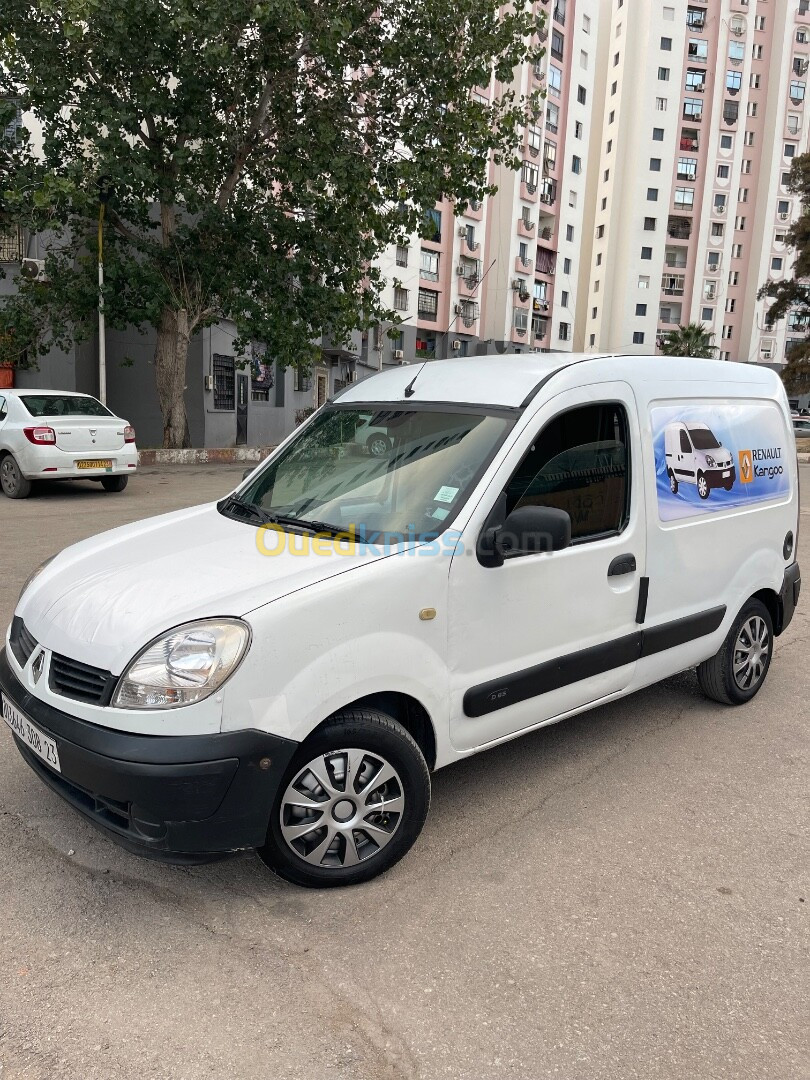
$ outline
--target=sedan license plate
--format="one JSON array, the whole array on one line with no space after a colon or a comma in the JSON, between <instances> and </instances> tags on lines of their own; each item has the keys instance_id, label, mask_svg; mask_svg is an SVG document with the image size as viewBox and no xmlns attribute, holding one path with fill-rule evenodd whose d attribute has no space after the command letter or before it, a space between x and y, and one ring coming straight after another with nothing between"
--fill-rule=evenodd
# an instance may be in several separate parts
<instances>
[{"instance_id":1,"label":"sedan license plate","mask_svg":"<svg viewBox=\"0 0 810 1080\"><path fill-rule=\"evenodd\" d=\"M111 470L113 466L112 459L85 459L85 460L76 460L75 465L78 470Z\"/></svg>"},{"instance_id":2,"label":"sedan license plate","mask_svg":"<svg viewBox=\"0 0 810 1080\"><path fill-rule=\"evenodd\" d=\"M24 743L30 750L38 756L57 772L61 772L61 768L57 745L55 741L45 734L32 723L4 697L0 695L3 719L11 729Z\"/></svg>"}]
</instances>

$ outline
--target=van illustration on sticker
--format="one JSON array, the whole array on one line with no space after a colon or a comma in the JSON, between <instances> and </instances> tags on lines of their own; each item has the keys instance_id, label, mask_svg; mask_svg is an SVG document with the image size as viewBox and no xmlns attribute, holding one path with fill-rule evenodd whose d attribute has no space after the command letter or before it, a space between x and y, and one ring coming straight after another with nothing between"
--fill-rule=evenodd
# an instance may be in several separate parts
<instances>
[{"instance_id":1,"label":"van illustration on sticker","mask_svg":"<svg viewBox=\"0 0 810 1080\"><path fill-rule=\"evenodd\" d=\"M710 402L704 405L656 406L651 411L659 516L662 521L675 520L748 505L752 502L780 497L788 494L789 480L783 461L784 422L779 410L771 404Z\"/></svg>"}]
</instances>

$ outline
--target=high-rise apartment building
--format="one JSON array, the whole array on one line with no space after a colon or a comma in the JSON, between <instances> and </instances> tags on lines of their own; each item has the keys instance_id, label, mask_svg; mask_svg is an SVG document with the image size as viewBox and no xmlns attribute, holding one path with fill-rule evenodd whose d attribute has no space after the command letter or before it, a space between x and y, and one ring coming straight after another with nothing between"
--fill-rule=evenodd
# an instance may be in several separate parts
<instances>
[{"instance_id":1,"label":"high-rise apartment building","mask_svg":"<svg viewBox=\"0 0 810 1080\"><path fill-rule=\"evenodd\" d=\"M650 353L660 347L666 333L681 323L698 322L713 330L721 358L745 362L777 362L804 328L789 318L772 327L767 319L767 302L756 299L763 282L790 274L793 258L785 246L785 231L801 210L785 186L792 158L807 151L810 122L805 105L810 33L810 3L803 0L603 0L600 11L598 82L604 93L602 109L594 117L593 152L589 164L587 238L580 251L579 290L589 301L579 306L575 338L578 348Z\"/></svg>"},{"instance_id":2,"label":"high-rise apartment building","mask_svg":"<svg viewBox=\"0 0 810 1080\"><path fill-rule=\"evenodd\" d=\"M585 209L586 164L590 153L591 118L596 95L598 0L550 0L535 6L547 16L541 39L546 53L536 65L523 64L508 87L494 84L478 89L482 102L508 89L524 94L541 87L546 93L541 117L521 131L520 171L489 165L489 180L499 188L496 195L462 208L444 201L432 213L435 232L427 239L412 237L408 245L387 251L380 264L388 284L385 300L404 320L392 340L385 325L370 336L361 353L361 367L486 352L573 351L578 298L577 275Z\"/></svg>"}]
</instances>

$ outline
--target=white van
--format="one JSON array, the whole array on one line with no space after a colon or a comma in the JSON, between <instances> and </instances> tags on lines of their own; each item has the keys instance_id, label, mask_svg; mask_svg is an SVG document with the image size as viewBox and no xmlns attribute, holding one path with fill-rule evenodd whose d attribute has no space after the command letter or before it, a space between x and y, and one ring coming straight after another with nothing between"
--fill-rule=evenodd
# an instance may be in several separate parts
<instances>
[{"instance_id":1,"label":"white van","mask_svg":"<svg viewBox=\"0 0 810 1080\"><path fill-rule=\"evenodd\" d=\"M665 434L665 454L671 491L676 495L680 483L695 484L700 499L708 499L713 488L721 487L728 491L732 489L737 476L731 452L720 443L707 424L677 422L667 426Z\"/></svg>"},{"instance_id":2,"label":"white van","mask_svg":"<svg viewBox=\"0 0 810 1080\"><path fill-rule=\"evenodd\" d=\"M786 395L776 375L759 367L689 359L548 354L458 359L387 371L348 388L316 413L225 499L119 528L70 547L32 575L21 594L0 663L3 714L26 761L50 787L133 851L177 861L201 861L224 852L253 847L284 878L308 886L346 885L369 879L398 861L416 840L429 809L430 772L508 739L619 697L693 666L707 695L726 704L743 704L763 686L776 638L790 622L799 595L797 463ZM707 501L691 485L670 489L666 432L679 423L690 432L707 431L736 464L740 482ZM354 437L361 426L385 432L389 450L377 455Z\"/></svg>"}]
</instances>

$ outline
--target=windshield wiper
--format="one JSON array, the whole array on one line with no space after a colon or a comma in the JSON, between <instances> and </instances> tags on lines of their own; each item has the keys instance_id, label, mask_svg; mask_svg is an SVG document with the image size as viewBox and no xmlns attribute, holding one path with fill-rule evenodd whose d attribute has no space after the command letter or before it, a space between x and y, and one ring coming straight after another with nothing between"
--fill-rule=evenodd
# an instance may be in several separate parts
<instances>
[{"instance_id":1,"label":"windshield wiper","mask_svg":"<svg viewBox=\"0 0 810 1080\"><path fill-rule=\"evenodd\" d=\"M235 517L248 518L264 524L268 519L264 511L253 504L244 501L235 496L230 496L216 504L219 512L225 515Z\"/></svg>"},{"instance_id":2,"label":"windshield wiper","mask_svg":"<svg viewBox=\"0 0 810 1080\"><path fill-rule=\"evenodd\" d=\"M301 528L314 533L325 533L331 536L346 535L349 531L347 527L315 519L299 518L294 516L280 515L272 515L269 519L273 523Z\"/></svg>"}]
</instances>

